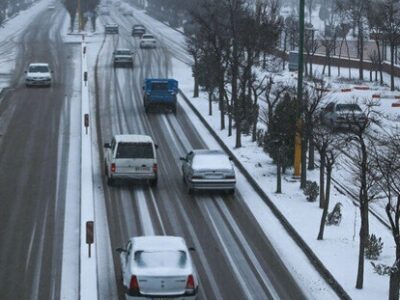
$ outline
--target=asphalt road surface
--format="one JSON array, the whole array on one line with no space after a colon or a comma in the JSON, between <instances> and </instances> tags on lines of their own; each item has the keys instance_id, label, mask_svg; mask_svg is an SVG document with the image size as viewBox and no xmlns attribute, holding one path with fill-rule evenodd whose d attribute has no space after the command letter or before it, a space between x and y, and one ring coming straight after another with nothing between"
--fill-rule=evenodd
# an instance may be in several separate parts
<instances>
[{"instance_id":1,"label":"asphalt road surface","mask_svg":"<svg viewBox=\"0 0 400 300\"><path fill-rule=\"evenodd\" d=\"M188 244L195 247L194 260L200 276L200 299L304 299L304 295L285 267L278 255L253 219L243 201L244 196L238 192L234 196L217 193L204 193L189 195L182 179L180 156L184 156L191 149L206 148L205 144L187 116L179 106L176 116L170 112L158 112L145 114L142 101L142 86L144 77L171 77L171 57L183 58L180 54L170 49L169 45L162 42L162 37L157 36L160 42L157 49L139 49L139 39L130 36L131 25L140 21L133 18L120 16L117 10L113 10L110 16L101 17L103 22L117 22L120 26L120 35L107 35L99 56L97 70L98 81L97 92L98 129L99 151L103 154L102 144L109 141L114 134L150 134L158 145L159 181L157 187L151 188L145 183L120 184L114 187L108 187L104 177L103 183L112 248L122 247L131 236L153 234L183 236ZM113 68L111 61L112 52L116 47L137 49L134 69ZM116 282L120 282L120 266L118 254L114 251L114 259ZM120 299L125 298L119 283L118 294Z\"/></svg>"},{"instance_id":2,"label":"asphalt road surface","mask_svg":"<svg viewBox=\"0 0 400 300\"><path fill-rule=\"evenodd\" d=\"M59 299L63 235L66 172L68 147L61 133L66 130L60 126L68 117L68 101L72 70L70 46L63 44L60 34L65 14L64 10L49 11L45 10L32 20L28 29L22 33L22 39L14 41L18 53L17 65L11 86L0 103L0 235L0 299ZM53 70L54 85L50 88L26 88L24 84L24 71L30 62L48 62Z\"/></svg>"}]
</instances>

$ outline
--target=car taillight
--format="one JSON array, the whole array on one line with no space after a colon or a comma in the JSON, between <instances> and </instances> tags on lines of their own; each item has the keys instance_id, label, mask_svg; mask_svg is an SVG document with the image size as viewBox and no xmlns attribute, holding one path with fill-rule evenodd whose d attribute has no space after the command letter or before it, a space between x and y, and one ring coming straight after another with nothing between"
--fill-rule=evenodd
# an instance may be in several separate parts
<instances>
[{"instance_id":1,"label":"car taillight","mask_svg":"<svg viewBox=\"0 0 400 300\"><path fill-rule=\"evenodd\" d=\"M131 292L139 292L139 286L138 282L137 277L136 275L132 275L131 277L130 284L129 288Z\"/></svg>"},{"instance_id":2,"label":"car taillight","mask_svg":"<svg viewBox=\"0 0 400 300\"><path fill-rule=\"evenodd\" d=\"M194 291L195 287L194 279L193 275L189 275L187 279L186 288L186 292L189 292L190 293Z\"/></svg>"},{"instance_id":3,"label":"car taillight","mask_svg":"<svg viewBox=\"0 0 400 300\"><path fill-rule=\"evenodd\" d=\"M112 173L116 172L116 167L115 163L112 163L111 166L111 171Z\"/></svg>"},{"instance_id":4,"label":"car taillight","mask_svg":"<svg viewBox=\"0 0 400 300\"><path fill-rule=\"evenodd\" d=\"M235 176L233 175L226 175L225 178L228 179L235 179Z\"/></svg>"},{"instance_id":5,"label":"car taillight","mask_svg":"<svg viewBox=\"0 0 400 300\"><path fill-rule=\"evenodd\" d=\"M156 173L157 173L157 164L153 164L153 172Z\"/></svg>"}]
</instances>

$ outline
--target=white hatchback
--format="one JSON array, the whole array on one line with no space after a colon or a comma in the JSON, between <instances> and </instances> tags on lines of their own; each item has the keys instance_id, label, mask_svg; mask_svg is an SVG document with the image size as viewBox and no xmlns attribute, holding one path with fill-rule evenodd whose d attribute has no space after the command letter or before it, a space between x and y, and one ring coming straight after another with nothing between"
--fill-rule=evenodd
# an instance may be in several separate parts
<instances>
[{"instance_id":1,"label":"white hatchback","mask_svg":"<svg viewBox=\"0 0 400 300\"><path fill-rule=\"evenodd\" d=\"M140 48L156 48L157 44L155 37L151 34L143 34L140 41Z\"/></svg>"},{"instance_id":2,"label":"white hatchback","mask_svg":"<svg viewBox=\"0 0 400 300\"><path fill-rule=\"evenodd\" d=\"M31 63L28 67L27 71L25 71L26 76L25 77L25 84L27 87L32 86L51 86L52 80L52 74L51 76L52 71L51 71L48 63Z\"/></svg>"},{"instance_id":3,"label":"white hatchback","mask_svg":"<svg viewBox=\"0 0 400 300\"><path fill-rule=\"evenodd\" d=\"M198 289L198 278L191 257L189 250L183 238L172 236L142 236L131 238L128 242L125 249L120 248L116 249L120 254L122 281L125 293L133 299L137 300L142 299L163 299L196 300Z\"/></svg>"},{"instance_id":4,"label":"white hatchback","mask_svg":"<svg viewBox=\"0 0 400 300\"><path fill-rule=\"evenodd\" d=\"M157 185L157 163L156 146L151 137L146 135L127 134L125 135L116 135L112 138L111 143L104 144L105 152L104 157L105 173L107 177L107 183L112 186L116 179L130 179L149 180L151 185L153 186Z\"/></svg>"}]
</instances>

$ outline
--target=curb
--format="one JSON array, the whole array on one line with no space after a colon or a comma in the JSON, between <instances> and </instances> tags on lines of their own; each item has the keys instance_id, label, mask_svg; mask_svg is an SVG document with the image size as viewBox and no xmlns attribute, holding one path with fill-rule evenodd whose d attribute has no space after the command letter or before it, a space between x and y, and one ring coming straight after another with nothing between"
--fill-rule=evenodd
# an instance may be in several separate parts
<instances>
[{"instance_id":1,"label":"curb","mask_svg":"<svg viewBox=\"0 0 400 300\"><path fill-rule=\"evenodd\" d=\"M231 156L236 166L242 173L257 193L269 207L273 213L278 219L287 232L302 250L316 270L317 270L326 282L335 292L340 299L352 299L343 288L336 280L311 249L305 242L271 200L241 163L230 149L225 144L222 140L201 114L180 89L179 93L192 110L215 139L221 147L225 151Z\"/></svg>"}]
</instances>

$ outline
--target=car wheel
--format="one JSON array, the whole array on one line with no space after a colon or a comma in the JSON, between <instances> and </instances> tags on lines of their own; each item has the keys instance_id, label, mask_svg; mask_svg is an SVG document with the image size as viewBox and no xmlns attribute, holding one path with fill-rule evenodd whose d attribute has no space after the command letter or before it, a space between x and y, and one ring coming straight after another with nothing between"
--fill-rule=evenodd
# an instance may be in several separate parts
<instances>
[{"instance_id":1,"label":"car wheel","mask_svg":"<svg viewBox=\"0 0 400 300\"><path fill-rule=\"evenodd\" d=\"M227 191L229 195L234 195L235 191L235 189L231 189Z\"/></svg>"},{"instance_id":2,"label":"car wheel","mask_svg":"<svg viewBox=\"0 0 400 300\"><path fill-rule=\"evenodd\" d=\"M113 186L114 184L114 179L110 177L107 178L107 183L109 186Z\"/></svg>"},{"instance_id":3,"label":"car wheel","mask_svg":"<svg viewBox=\"0 0 400 300\"><path fill-rule=\"evenodd\" d=\"M176 106L173 106L172 110L173 114L177 115L176 114L177 110Z\"/></svg>"},{"instance_id":4,"label":"car wheel","mask_svg":"<svg viewBox=\"0 0 400 300\"><path fill-rule=\"evenodd\" d=\"M158 178L156 178L151 180L150 181L150 186L153 187L157 186L158 180Z\"/></svg>"},{"instance_id":5,"label":"car wheel","mask_svg":"<svg viewBox=\"0 0 400 300\"><path fill-rule=\"evenodd\" d=\"M145 109L145 113L149 113L149 106L147 105L144 106Z\"/></svg>"}]
</instances>

